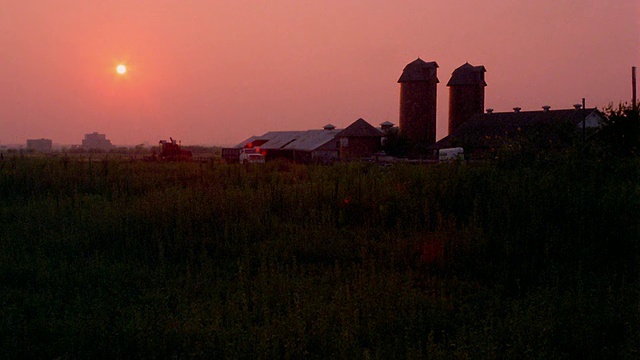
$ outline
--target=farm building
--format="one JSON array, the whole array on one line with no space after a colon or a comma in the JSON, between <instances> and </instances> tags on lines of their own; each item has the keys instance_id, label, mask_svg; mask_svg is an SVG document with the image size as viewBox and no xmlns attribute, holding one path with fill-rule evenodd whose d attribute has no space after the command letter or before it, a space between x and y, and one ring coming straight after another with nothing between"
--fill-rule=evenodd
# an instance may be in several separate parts
<instances>
[{"instance_id":1,"label":"farm building","mask_svg":"<svg viewBox=\"0 0 640 360\"><path fill-rule=\"evenodd\" d=\"M345 129L337 129L331 124L326 124L322 130L318 129L298 131L272 131L260 136L253 136L236 145L235 150L249 147L258 148L265 155L267 160L281 158L304 163L328 163L345 158L351 159L371 156L380 149L380 139L384 136L382 132L369 124L364 119L359 119Z\"/></svg>"},{"instance_id":2,"label":"farm building","mask_svg":"<svg viewBox=\"0 0 640 360\"><path fill-rule=\"evenodd\" d=\"M340 159L343 160L355 159L369 157L382 149L382 139L385 135L381 130L377 129L361 118L337 134L340 146Z\"/></svg>"},{"instance_id":3,"label":"farm building","mask_svg":"<svg viewBox=\"0 0 640 360\"><path fill-rule=\"evenodd\" d=\"M540 111L520 111L520 108L514 108L514 112L503 112L497 113L488 108L487 113L474 115L467 121L463 123L448 136L435 143L430 149L436 151L446 148L463 147L466 157L471 159L484 158L490 153L498 150L504 146L530 144L537 148L550 150L564 148L569 145L571 140L582 130L584 124L586 132L591 132L600 126L605 119L602 113L595 108L583 109L577 104L574 109L551 110L546 106Z\"/></svg>"},{"instance_id":4,"label":"farm building","mask_svg":"<svg viewBox=\"0 0 640 360\"><path fill-rule=\"evenodd\" d=\"M339 144L335 136L342 130L328 123L323 129L319 129L298 131L274 131L268 132L261 136L254 136L249 138L234 147L239 149L250 147L259 148L265 155L267 160L278 158L288 159L297 162L330 162L339 159Z\"/></svg>"}]
</instances>

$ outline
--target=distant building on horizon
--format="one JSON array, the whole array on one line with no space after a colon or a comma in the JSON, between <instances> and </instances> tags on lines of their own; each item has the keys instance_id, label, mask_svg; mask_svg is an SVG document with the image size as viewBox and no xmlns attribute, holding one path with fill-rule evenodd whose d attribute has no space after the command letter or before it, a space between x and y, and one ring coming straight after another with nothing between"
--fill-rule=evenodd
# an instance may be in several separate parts
<instances>
[{"instance_id":1,"label":"distant building on horizon","mask_svg":"<svg viewBox=\"0 0 640 360\"><path fill-rule=\"evenodd\" d=\"M39 139L28 139L26 140L27 150L38 152L51 152L52 150L52 140L50 139L46 139L43 138Z\"/></svg>"},{"instance_id":2,"label":"distant building on horizon","mask_svg":"<svg viewBox=\"0 0 640 360\"><path fill-rule=\"evenodd\" d=\"M112 150L115 146L111 144L111 141L107 139L105 134L101 134L97 132L94 132L90 134L86 134L82 142L82 148L85 150Z\"/></svg>"}]
</instances>

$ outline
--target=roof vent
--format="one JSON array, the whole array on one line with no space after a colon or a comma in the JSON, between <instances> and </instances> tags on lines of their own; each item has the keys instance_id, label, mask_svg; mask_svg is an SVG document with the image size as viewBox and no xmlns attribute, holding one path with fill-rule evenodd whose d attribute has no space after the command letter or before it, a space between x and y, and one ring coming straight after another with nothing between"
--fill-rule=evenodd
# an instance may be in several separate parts
<instances>
[{"instance_id":1,"label":"roof vent","mask_svg":"<svg viewBox=\"0 0 640 360\"><path fill-rule=\"evenodd\" d=\"M546 106L542 106L542 108L544 112L548 112L549 111L551 107L548 105L544 105Z\"/></svg>"},{"instance_id":2,"label":"roof vent","mask_svg":"<svg viewBox=\"0 0 640 360\"><path fill-rule=\"evenodd\" d=\"M486 110L487 114L492 114L494 110L493 108L487 108Z\"/></svg>"},{"instance_id":3,"label":"roof vent","mask_svg":"<svg viewBox=\"0 0 640 360\"><path fill-rule=\"evenodd\" d=\"M331 124L328 124L324 126L323 129L326 130L334 130L335 128L335 126Z\"/></svg>"},{"instance_id":4,"label":"roof vent","mask_svg":"<svg viewBox=\"0 0 640 360\"><path fill-rule=\"evenodd\" d=\"M573 105L575 109L576 110L580 110L582 106L581 104L575 104Z\"/></svg>"},{"instance_id":5,"label":"roof vent","mask_svg":"<svg viewBox=\"0 0 640 360\"><path fill-rule=\"evenodd\" d=\"M521 107L514 107L513 109L515 113L519 113L521 109Z\"/></svg>"},{"instance_id":6,"label":"roof vent","mask_svg":"<svg viewBox=\"0 0 640 360\"><path fill-rule=\"evenodd\" d=\"M380 124L380 126L381 130L385 131L390 129L393 128L394 124L388 121L386 121Z\"/></svg>"}]
</instances>

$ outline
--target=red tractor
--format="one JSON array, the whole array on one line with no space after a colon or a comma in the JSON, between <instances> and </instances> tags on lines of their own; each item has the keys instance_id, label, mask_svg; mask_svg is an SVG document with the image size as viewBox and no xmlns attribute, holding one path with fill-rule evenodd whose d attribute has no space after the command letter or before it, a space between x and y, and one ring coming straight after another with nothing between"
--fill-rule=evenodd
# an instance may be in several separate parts
<instances>
[{"instance_id":1,"label":"red tractor","mask_svg":"<svg viewBox=\"0 0 640 360\"><path fill-rule=\"evenodd\" d=\"M179 144L174 139L170 137L170 141L162 140L158 141L161 146L160 160L168 161L188 161L192 160L192 152L188 150L183 150Z\"/></svg>"}]
</instances>

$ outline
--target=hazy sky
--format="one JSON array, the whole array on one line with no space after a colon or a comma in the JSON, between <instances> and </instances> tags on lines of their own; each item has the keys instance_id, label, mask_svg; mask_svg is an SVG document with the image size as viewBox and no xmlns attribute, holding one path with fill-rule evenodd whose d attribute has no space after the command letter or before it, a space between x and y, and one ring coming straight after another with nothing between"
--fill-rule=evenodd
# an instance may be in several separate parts
<instances>
[{"instance_id":1,"label":"hazy sky","mask_svg":"<svg viewBox=\"0 0 640 360\"><path fill-rule=\"evenodd\" d=\"M341 128L361 117L376 126L385 120L398 124L399 77L404 66L418 57L438 63L438 139L447 134L448 94L447 82L453 70L466 62L487 67L486 106L502 112L517 106L529 111L548 104L554 108L570 108L585 96L588 106L602 107L611 102L631 101L631 67L640 65L640 1L636 0L441 0L237 0L233 1L205 0L0 0L0 144L24 144L27 138L49 138L60 144L80 144L84 134L95 131L103 133L116 144L155 143L170 136L188 144L235 144L248 137L272 130L295 130L320 128L329 122ZM119 62L128 65L128 73L121 77L114 71Z\"/></svg>"}]
</instances>

